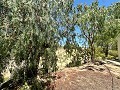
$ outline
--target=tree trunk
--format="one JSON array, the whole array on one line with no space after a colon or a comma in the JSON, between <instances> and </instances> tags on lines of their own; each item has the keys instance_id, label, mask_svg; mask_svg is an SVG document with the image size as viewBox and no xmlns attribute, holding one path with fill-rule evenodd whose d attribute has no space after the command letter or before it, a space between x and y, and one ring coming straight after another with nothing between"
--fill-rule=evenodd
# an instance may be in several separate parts
<instances>
[{"instance_id":1,"label":"tree trunk","mask_svg":"<svg viewBox=\"0 0 120 90\"><path fill-rule=\"evenodd\" d=\"M95 49L93 43L90 48L91 50L91 62L94 63L95 63Z\"/></svg>"},{"instance_id":2,"label":"tree trunk","mask_svg":"<svg viewBox=\"0 0 120 90\"><path fill-rule=\"evenodd\" d=\"M105 56L106 58L108 56L108 52L109 50L108 49L109 45L107 43L103 49Z\"/></svg>"},{"instance_id":3,"label":"tree trunk","mask_svg":"<svg viewBox=\"0 0 120 90\"><path fill-rule=\"evenodd\" d=\"M0 72L0 84L4 81L3 78L3 76Z\"/></svg>"}]
</instances>

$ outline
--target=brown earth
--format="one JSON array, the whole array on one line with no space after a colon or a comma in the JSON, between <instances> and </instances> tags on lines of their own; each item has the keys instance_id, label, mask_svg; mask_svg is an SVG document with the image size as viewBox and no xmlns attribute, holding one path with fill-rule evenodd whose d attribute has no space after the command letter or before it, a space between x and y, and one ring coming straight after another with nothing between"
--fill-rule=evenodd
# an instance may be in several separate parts
<instances>
[{"instance_id":1,"label":"brown earth","mask_svg":"<svg viewBox=\"0 0 120 90\"><path fill-rule=\"evenodd\" d=\"M54 74L56 77L54 81L54 82L51 83L50 87L54 88L54 90L120 90L120 77L115 74L117 73L114 73L115 68L113 71L111 68L113 68L108 65L104 66L102 65L96 66L98 65L85 65L83 66L70 68L66 68L60 71L58 71ZM110 67L110 71L109 70ZM119 74L120 76L120 73Z\"/></svg>"}]
</instances>

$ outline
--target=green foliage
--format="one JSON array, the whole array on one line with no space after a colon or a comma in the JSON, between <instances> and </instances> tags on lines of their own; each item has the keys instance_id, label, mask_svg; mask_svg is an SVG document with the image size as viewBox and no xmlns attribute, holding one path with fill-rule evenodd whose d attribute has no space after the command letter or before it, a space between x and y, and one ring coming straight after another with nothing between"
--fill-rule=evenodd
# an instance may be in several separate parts
<instances>
[{"instance_id":1,"label":"green foliage","mask_svg":"<svg viewBox=\"0 0 120 90\"><path fill-rule=\"evenodd\" d=\"M79 59L75 60L77 59L73 59L72 62L71 62L65 66L68 67L77 67L81 65L81 60Z\"/></svg>"},{"instance_id":2,"label":"green foliage","mask_svg":"<svg viewBox=\"0 0 120 90\"><path fill-rule=\"evenodd\" d=\"M107 9L104 7L100 7L98 6L98 2L96 1L97 2L93 2L90 6L86 5L78 5L77 10L77 17L78 21L77 19L77 24L79 27L81 31L81 36L87 41L88 45L88 46L90 49L91 61L94 62L95 58L95 48L94 44L95 44L97 40L96 38L100 32L102 32L104 29L104 24L107 13Z\"/></svg>"},{"instance_id":3,"label":"green foliage","mask_svg":"<svg viewBox=\"0 0 120 90\"><path fill-rule=\"evenodd\" d=\"M118 51L114 50L109 50L109 55L112 57L114 58L112 59L116 59L118 56Z\"/></svg>"},{"instance_id":4,"label":"green foliage","mask_svg":"<svg viewBox=\"0 0 120 90\"><path fill-rule=\"evenodd\" d=\"M43 88L41 82L37 81L37 76L39 72L40 78L44 78L41 76L46 76L46 74L53 72L57 70L57 62L58 60L56 54L57 49L60 45L59 43L65 40L64 44L65 44L64 48L68 55L73 56L73 60L71 66L77 66L81 64L81 59L87 60L91 59L93 63L95 58L95 54L96 52L96 57L100 57L105 58L101 49L96 49L94 45L103 46L103 50L105 47L107 52L109 45L114 38L119 34L120 23L119 18L119 3L107 8L103 7L99 7L98 2L94 2L90 5L78 5L77 7L73 7L73 0L18 0L1 0L0 3L0 59L0 79L2 83L2 77L1 72L7 65L9 61L14 60L18 68L15 68L15 71L11 72L13 73L12 79L15 87L25 85L26 88L26 85L30 86L31 90L38 89ZM113 58L117 57L116 51L109 51L109 58ZM79 43L76 38L81 39L86 41L84 47L80 47ZM79 26L81 33L76 34L75 27Z\"/></svg>"},{"instance_id":5,"label":"green foliage","mask_svg":"<svg viewBox=\"0 0 120 90\"><path fill-rule=\"evenodd\" d=\"M106 58L106 59L111 60L115 59L114 58L114 56L108 55Z\"/></svg>"},{"instance_id":6,"label":"green foliage","mask_svg":"<svg viewBox=\"0 0 120 90\"><path fill-rule=\"evenodd\" d=\"M13 78L15 82L19 85L23 85L26 81L29 87L30 83L31 82L34 88L37 88L37 86L33 84L35 80L40 69L40 75L43 76L47 74L57 70L57 63L56 65L57 59L56 52L60 38L59 32L59 28L61 28L61 26L65 26L66 21L63 20L68 17L68 15L71 10L71 5L73 1L74 0L69 0L65 1L61 0L54 0L56 1L50 0L13 0L15 1L8 0L4 0L0 1L0 23L0 49L1 47L0 56L0 64L3 65L5 64L5 61L8 57L8 61L13 60L14 60L18 68L13 74ZM1 67L1 72L3 68L4 67ZM39 70L39 65L41 66ZM23 62L23 66L21 66L22 64Z\"/></svg>"},{"instance_id":7,"label":"green foliage","mask_svg":"<svg viewBox=\"0 0 120 90\"><path fill-rule=\"evenodd\" d=\"M103 49L107 47L108 45L108 48L112 49L116 49L117 50L116 46L118 45L114 46L112 45L116 44L116 40L115 40L118 35L120 32L120 17L119 19L120 12L119 11L120 3L119 2L117 3L112 5L107 8L107 14L106 19L104 23L104 29L97 37L97 42L98 46L104 47L103 48Z\"/></svg>"},{"instance_id":8,"label":"green foliage","mask_svg":"<svg viewBox=\"0 0 120 90\"><path fill-rule=\"evenodd\" d=\"M96 47L96 59L105 59L105 54L103 53L103 49L100 47Z\"/></svg>"},{"instance_id":9,"label":"green foliage","mask_svg":"<svg viewBox=\"0 0 120 90\"><path fill-rule=\"evenodd\" d=\"M19 90L30 90L28 85L27 84L26 82L23 86L24 87L19 88Z\"/></svg>"}]
</instances>

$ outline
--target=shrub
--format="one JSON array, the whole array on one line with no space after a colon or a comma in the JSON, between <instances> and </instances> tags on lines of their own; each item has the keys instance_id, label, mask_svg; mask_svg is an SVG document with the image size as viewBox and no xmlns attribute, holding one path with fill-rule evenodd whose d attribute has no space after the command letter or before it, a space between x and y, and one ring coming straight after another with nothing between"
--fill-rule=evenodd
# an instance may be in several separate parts
<instances>
[{"instance_id":1,"label":"shrub","mask_svg":"<svg viewBox=\"0 0 120 90\"><path fill-rule=\"evenodd\" d=\"M118 51L114 50L109 50L109 55L113 57L113 59L116 59L118 56Z\"/></svg>"},{"instance_id":2,"label":"shrub","mask_svg":"<svg viewBox=\"0 0 120 90\"><path fill-rule=\"evenodd\" d=\"M96 49L96 56L95 54L96 58L97 59L105 59L105 55L102 50L102 48L98 47Z\"/></svg>"},{"instance_id":3,"label":"shrub","mask_svg":"<svg viewBox=\"0 0 120 90\"><path fill-rule=\"evenodd\" d=\"M114 56L109 55L105 58L110 60L114 59Z\"/></svg>"}]
</instances>

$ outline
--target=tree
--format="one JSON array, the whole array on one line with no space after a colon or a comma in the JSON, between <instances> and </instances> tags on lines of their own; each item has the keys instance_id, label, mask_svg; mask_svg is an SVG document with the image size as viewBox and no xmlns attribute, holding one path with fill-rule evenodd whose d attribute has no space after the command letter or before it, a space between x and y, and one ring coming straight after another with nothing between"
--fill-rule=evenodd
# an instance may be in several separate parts
<instances>
[{"instance_id":1,"label":"tree","mask_svg":"<svg viewBox=\"0 0 120 90\"><path fill-rule=\"evenodd\" d=\"M9 58L8 58L10 62L11 59L14 60L18 68L16 70L13 74L12 80L18 85L23 85L26 81L28 85L30 85L32 90L37 88L35 84L36 84L36 79L39 71L40 73L40 77L45 76L46 74L54 71L57 70L56 61L57 63L56 51L57 49L60 36L58 30L59 32L60 25L61 27L64 22L64 18L60 18L63 16L66 17L66 12L71 8L70 5L73 1L74 0L68 0L66 1L60 0L15 0L14 1L8 0L4 0L0 2L6 7L8 7L7 9L8 13L4 13L2 14L6 17L0 16L1 20L0 27L0 32L2 43L0 43L3 49L0 53L1 57L1 61L3 61L3 57L1 56L8 55L5 53L8 53ZM39 69L39 65L41 65L40 72ZM42 60L39 60L41 56Z\"/></svg>"},{"instance_id":2,"label":"tree","mask_svg":"<svg viewBox=\"0 0 120 90\"><path fill-rule=\"evenodd\" d=\"M90 49L91 62L93 62L94 64L95 60L95 47L96 37L98 34L98 33L103 31L104 23L106 15L106 8L104 7L100 7L98 6L98 2L96 2L98 1L94 2L89 6L85 5L81 5L81 4L77 6L77 17L78 21L77 19L77 24L80 28L81 33L83 37L83 39L84 37L86 41L87 39L88 46Z\"/></svg>"},{"instance_id":3,"label":"tree","mask_svg":"<svg viewBox=\"0 0 120 90\"><path fill-rule=\"evenodd\" d=\"M3 25L6 19L6 16L9 12L9 8L6 4L5 6L6 3L3 3L3 0L1 0L0 3L0 83L4 82L3 81L3 77L2 72L4 68L5 70L5 68L8 63L8 58L10 58L10 52L11 48L10 50L11 45L9 43L10 40L7 38L6 39L6 35L3 35L3 33L6 34L2 31L4 31L7 29L5 27L4 30L3 29ZM12 43L11 41L10 43Z\"/></svg>"},{"instance_id":4,"label":"tree","mask_svg":"<svg viewBox=\"0 0 120 90\"><path fill-rule=\"evenodd\" d=\"M117 4L114 4L108 7L107 10L107 15L105 20L104 29L102 32L102 33L99 34L97 40L97 46L101 46L103 49L103 53L104 51L106 58L108 56L108 52L110 48L110 46L111 48L113 44L117 42L114 42L117 40L115 40L118 35L120 32L119 27L120 29L120 22L119 17L120 19L119 14L120 13L119 10L120 4L119 3L115 3Z\"/></svg>"}]
</instances>

